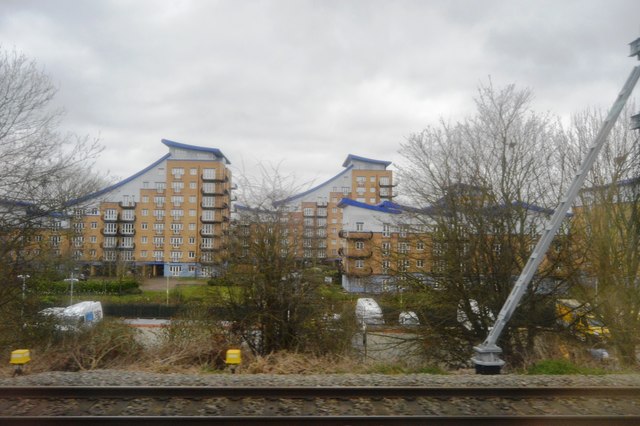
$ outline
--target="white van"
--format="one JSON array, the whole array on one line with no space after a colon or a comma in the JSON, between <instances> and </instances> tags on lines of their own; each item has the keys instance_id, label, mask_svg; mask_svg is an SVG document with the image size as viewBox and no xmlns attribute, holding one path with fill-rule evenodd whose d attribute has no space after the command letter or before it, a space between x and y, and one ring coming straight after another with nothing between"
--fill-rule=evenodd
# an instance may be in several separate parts
<instances>
[{"instance_id":1,"label":"white van","mask_svg":"<svg viewBox=\"0 0 640 426\"><path fill-rule=\"evenodd\" d=\"M375 300L371 298L358 298L356 304L356 317L359 324L380 325L384 324L384 321L381 308Z\"/></svg>"},{"instance_id":2,"label":"white van","mask_svg":"<svg viewBox=\"0 0 640 426\"><path fill-rule=\"evenodd\" d=\"M41 314L54 317L58 323L55 327L63 331L70 331L77 330L83 327L90 327L103 319L103 311L101 302L97 301L84 301L64 308L58 307L47 308L40 312Z\"/></svg>"}]
</instances>

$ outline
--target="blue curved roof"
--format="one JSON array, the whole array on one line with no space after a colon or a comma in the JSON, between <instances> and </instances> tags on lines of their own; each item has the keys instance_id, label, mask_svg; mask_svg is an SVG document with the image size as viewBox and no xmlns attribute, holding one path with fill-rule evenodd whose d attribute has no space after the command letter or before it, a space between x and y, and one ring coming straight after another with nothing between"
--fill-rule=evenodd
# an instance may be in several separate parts
<instances>
[{"instance_id":1,"label":"blue curved roof","mask_svg":"<svg viewBox=\"0 0 640 426\"><path fill-rule=\"evenodd\" d=\"M127 178L110 186L93 193L68 202L66 205L71 206L82 202L102 195L110 192L122 186L145 173L152 169L170 157L169 153L159 159L142 170Z\"/></svg>"},{"instance_id":2,"label":"blue curved roof","mask_svg":"<svg viewBox=\"0 0 640 426\"><path fill-rule=\"evenodd\" d=\"M338 203L338 207L350 206L381 212L383 213L398 214L402 213L403 207L397 204L393 203L389 201L384 201L378 204L372 205L360 202L347 198L342 198L340 202Z\"/></svg>"},{"instance_id":3,"label":"blue curved roof","mask_svg":"<svg viewBox=\"0 0 640 426\"><path fill-rule=\"evenodd\" d=\"M274 202L274 205L278 205L290 202L303 197L317 190L326 185L339 178L354 167L351 165L344 170L328 180L306 191L299 194L294 195L283 200L278 201Z\"/></svg>"},{"instance_id":4,"label":"blue curved roof","mask_svg":"<svg viewBox=\"0 0 640 426\"><path fill-rule=\"evenodd\" d=\"M378 164L383 165L387 167L393 163L389 161L387 161L371 159L351 154L349 154L345 160L343 164L343 167L347 167L352 161L360 161L374 164Z\"/></svg>"},{"instance_id":5,"label":"blue curved roof","mask_svg":"<svg viewBox=\"0 0 640 426\"><path fill-rule=\"evenodd\" d=\"M224 159L226 164L231 164L229 160L222 153L219 149L215 148L204 147L186 144L169 140L167 139L162 139L161 142L167 146L171 148L175 148L191 150L213 153L216 157Z\"/></svg>"}]
</instances>

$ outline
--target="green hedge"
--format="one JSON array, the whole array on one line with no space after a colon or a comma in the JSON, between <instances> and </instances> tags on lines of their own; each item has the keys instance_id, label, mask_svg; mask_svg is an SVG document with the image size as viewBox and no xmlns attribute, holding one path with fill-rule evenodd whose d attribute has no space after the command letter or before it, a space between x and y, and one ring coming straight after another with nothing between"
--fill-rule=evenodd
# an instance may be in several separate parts
<instances>
[{"instance_id":1,"label":"green hedge","mask_svg":"<svg viewBox=\"0 0 640 426\"><path fill-rule=\"evenodd\" d=\"M91 280L75 282L73 290L74 294L82 295L83 294L110 295L135 294L140 292L139 283L134 280L113 281L103 280ZM38 285L38 293L42 295L55 295L68 294L70 291L70 283L62 281L56 282L42 283Z\"/></svg>"}]
</instances>

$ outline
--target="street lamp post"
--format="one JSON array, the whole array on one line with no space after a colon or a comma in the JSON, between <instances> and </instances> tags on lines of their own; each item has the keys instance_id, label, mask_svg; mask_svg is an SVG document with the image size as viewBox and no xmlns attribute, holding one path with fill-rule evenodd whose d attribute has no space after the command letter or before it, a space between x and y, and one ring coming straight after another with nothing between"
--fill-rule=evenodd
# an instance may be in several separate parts
<instances>
[{"instance_id":1,"label":"street lamp post","mask_svg":"<svg viewBox=\"0 0 640 426\"><path fill-rule=\"evenodd\" d=\"M26 295L26 280L30 278L30 275L26 274L22 275L18 275L18 278L22 280L22 298L24 302Z\"/></svg>"},{"instance_id":2,"label":"street lamp post","mask_svg":"<svg viewBox=\"0 0 640 426\"><path fill-rule=\"evenodd\" d=\"M72 270L70 278L65 279L64 281L70 283L70 305L74 304L73 303L73 297L74 283L80 281L76 278L74 278L74 274Z\"/></svg>"}]
</instances>

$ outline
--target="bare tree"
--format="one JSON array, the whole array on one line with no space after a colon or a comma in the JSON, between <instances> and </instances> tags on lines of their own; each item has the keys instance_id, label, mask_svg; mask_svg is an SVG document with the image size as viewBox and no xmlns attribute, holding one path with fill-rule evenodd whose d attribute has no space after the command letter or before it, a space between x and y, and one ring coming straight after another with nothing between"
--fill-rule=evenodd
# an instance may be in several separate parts
<instances>
[{"instance_id":1,"label":"bare tree","mask_svg":"<svg viewBox=\"0 0 640 426\"><path fill-rule=\"evenodd\" d=\"M254 353L263 355L282 350L322 353L339 348L341 344L348 344L348 338L341 339L336 337L348 333L348 329L332 323L334 318L330 300L323 299L321 291L324 285L324 272L322 268L309 264L300 258L300 221L287 204L280 202L295 192L296 179L292 176L283 177L277 168L268 169L262 166L259 179L240 178L242 190L241 201L237 206L228 251L225 274L217 280L228 288L224 303L227 311L225 319L230 320L235 334L250 346Z\"/></svg>"},{"instance_id":2,"label":"bare tree","mask_svg":"<svg viewBox=\"0 0 640 426\"><path fill-rule=\"evenodd\" d=\"M490 81L485 85L480 85L476 100L477 114L453 125L443 122L409 138L400 148L405 161L399 170L414 205L421 207L416 214L430 230L428 242L432 251L431 288L418 283L417 288L429 294L425 317L430 318L438 340L450 346L443 352L450 362L467 362L472 345L479 342L485 337L529 255L546 217L562 192L565 177L563 148L565 137L558 122L553 116L536 114L531 108L532 93L510 85L498 90ZM571 268L562 258L567 236L566 232L532 284L516 316L504 334L501 346L512 363L519 364L531 351L544 314ZM525 333L515 331L524 328Z\"/></svg>"},{"instance_id":3,"label":"bare tree","mask_svg":"<svg viewBox=\"0 0 640 426\"><path fill-rule=\"evenodd\" d=\"M100 151L97 141L71 134L61 134L58 130L63 111L52 109L52 103L56 90L49 78L35 63L22 54L12 51L0 50L0 301L0 314L12 314L20 285L18 275L34 277L35 272L30 270L35 260L51 253L50 237L58 232L68 202L95 189L100 179L89 172L89 167Z\"/></svg>"},{"instance_id":4,"label":"bare tree","mask_svg":"<svg viewBox=\"0 0 640 426\"><path fill-rule=\"evenodd\" d=\"M600 157L588 177L589 185L581 194L581 205L576 208L575 232L578 236L576 249L580 255L583 274L576 289L577 296L593 309L591 313L605 324L610 333L608 340L624 366L637 365L636 348L640 341L640 288L638 280L640 275L640 154L638 150L638 134L629 129L629 115L632 108L628 108L613 129ZM598 125L604 118L599 111L588 110L574 117L572 130L570 134L572 145L577 152L582 152L594 137Z\"/></svg>"}]
</instances>

